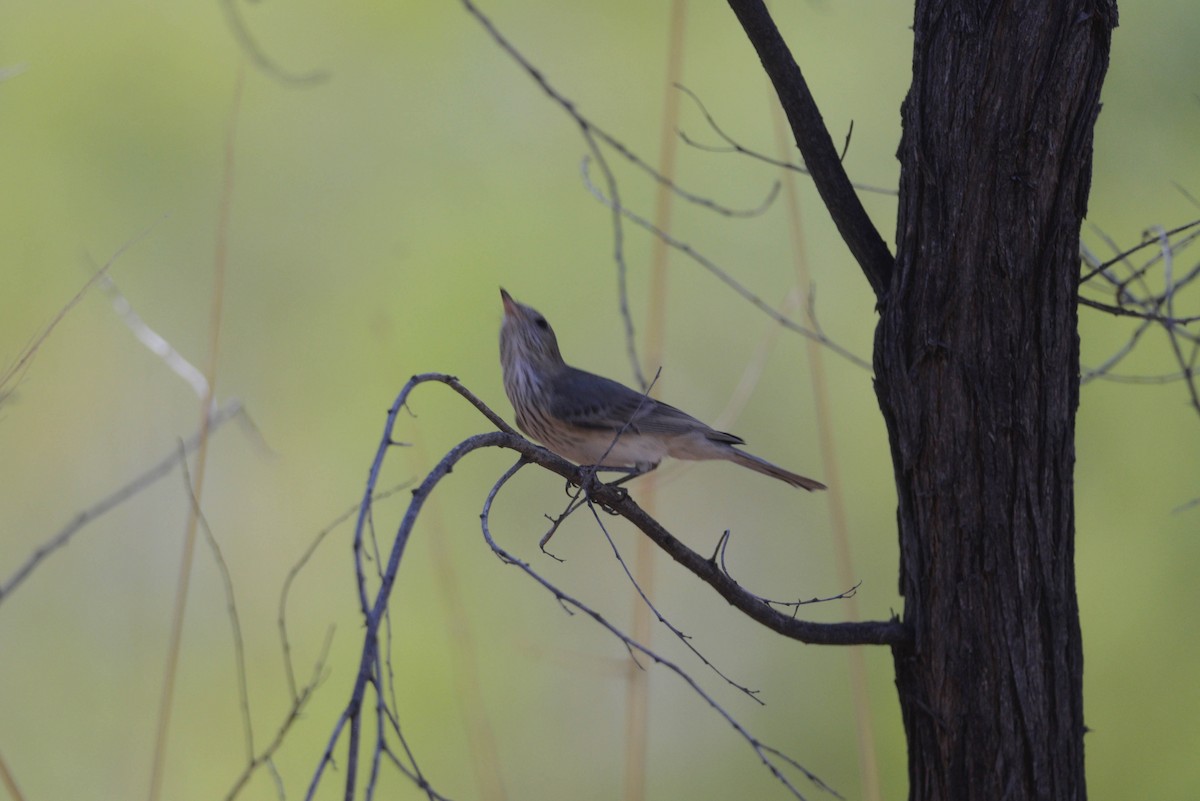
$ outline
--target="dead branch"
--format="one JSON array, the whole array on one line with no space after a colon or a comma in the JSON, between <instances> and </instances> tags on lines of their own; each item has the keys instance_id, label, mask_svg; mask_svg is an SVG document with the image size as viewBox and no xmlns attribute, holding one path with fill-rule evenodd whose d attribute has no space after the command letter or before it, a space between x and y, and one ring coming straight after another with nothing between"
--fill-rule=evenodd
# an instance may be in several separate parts
<instances>
[{"instance_id":1,"label":"dead branch","mask_svg":"<svg viewBox=\"0 0 1200 801\"><path fill-rule=\"evenodd\" d=\"M30 556L0 587L0 603L7 599L38 565L53 552L65 546L87 525L164 477L189 453L199 446L202 434L197 433L183 443L182 449L174 449L164 458L135 478L112 493L79 513L65 526L36 549ZM240 402L235 400L211 413L208 429L210 434L234 417L244 413Z\"/></svg>"},{"instance_id":2,"label":"dead branch","mask_svg":"<svg viewBox=\"0 0 1200 801\"><path fill-rule=\"evenodd\" d=\"M833 221L879 299L883 301L893 271L894 257L865 210L851 183L803 75L762 0L729 0L729 4L758 55L765 71L771 80L786 115L805 164Z\"/></svg>"},{"instance_id":3,"label":"dead branch","mask_svg":"<svg viewBox=\"0 0 1200 801\"><path fill-rule=\"evenodd\" d=\"M451 375L425 374L412 377L388 411L386 424L370 470L355 532L355 568L365 629L359 666L349 700L338 719L311 780L307 797L312 799L343 735L347 738L345 799L354 799L363 739L363 717L369 686L375 689L376 728L368 793L373 789L381 759L386 757L433 800L442 798L423 775L401 732L396 711L384 698L383 659L380 637L404 552L423 507L434 488L468 453L487 448L505 448L521 455L517 463L496 482L488 496L481 517L485 538L504 562L517 565L555 595L560 604L583 612L619 638L631 654L640 653L674 672L739 731L769 769L797 798L804 798L780 770L791 765L824 790L829 788L796 762L755 738L725 711L686 672L622 633L587 606L552 585L533 569L495 544L487 525L492 502L504 483L522 466L533 463L585 489L587 501L627 519L677 561L754 620L783 635L806 643L849 645L869 644L892 645L906 641L909 633L899 621L824 624L800 620L776 610L768 600L742 589L723 569L716 555L705 557L687 547L636 504L622 487L597 482L594 469L579 467L526 440ZM395 535L373 596L368 590L363 552L376 486L387 451L398 444L393 433L397 418L415 387L431 381L447 385L478 409L499 431L471 436L449 450L412 492L412 498ZM406 752L407 762L398 759L388 743L388 729L396 736Z\"/></svg>"}]
</instances>

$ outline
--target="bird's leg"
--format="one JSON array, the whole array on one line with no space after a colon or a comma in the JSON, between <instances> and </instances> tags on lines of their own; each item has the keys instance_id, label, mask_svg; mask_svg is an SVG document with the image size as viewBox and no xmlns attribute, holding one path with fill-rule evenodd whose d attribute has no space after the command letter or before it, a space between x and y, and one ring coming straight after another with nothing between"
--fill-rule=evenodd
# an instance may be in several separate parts
<instances>
[{"instance_id":1,"label":"bird's leg","mask_svg":"<svg viewBox=\"0 0 1200 801\"><path fill-rule=\"evenodd\" d=\"M652 469L658 465L653 465L647 468L633 467L584 465L579 466L581 480L577 482L572 479L567 479L564 490L569 496L573 495L571 487L576 486L583 488L594 485L597 481L598 473L602 471L628 474L624 477L614 482L610 482L607 486L618 486Z\"/></svg>"},{"instance_id":2,"label":"bird's leg","mask_svg":"<svg viewBox=\"0 0 1200 801\"><path fill-rule=\"evenodd\" d=\"M632 480L657 468L658 463L639 463L631 467L591 466L585 469L590 472L583 488L589 499L598 482L597 474L601 470L612 472L626 473L623 477L602 485L619 493L622 500L628 497L628 491L621 486ZM618 514L610 505L601 504L602 508L610 514Z\"/></svg>"},{"instance_id":3,"label":"bird's leg","mask_svg":"<svg viewBox=\"0 0 1200 801\"><path fill-rule=\"evenodd\" d=\"M623 472L629 473L621 478L608 483L608 487L618 487L634 479L652 471L658 467L658 463L647 463L643 464L639 464L631 468L618 468Z\"/></svg>"}]
</instances>

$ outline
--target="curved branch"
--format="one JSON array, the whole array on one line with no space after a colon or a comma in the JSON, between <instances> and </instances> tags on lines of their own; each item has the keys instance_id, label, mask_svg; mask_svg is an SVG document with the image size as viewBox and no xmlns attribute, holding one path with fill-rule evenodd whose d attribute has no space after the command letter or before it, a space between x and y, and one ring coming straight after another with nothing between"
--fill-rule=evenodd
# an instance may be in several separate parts
<instances>
[{"instance_id":1,"label":"curved branch","mask_svg":"<svg viewBox=\"0 0 1200 801\"><path fill-rule=\"evenodd\" d=\"M389 602L404 551L424 505L434 488L467 454L483 448L498 447L518 452L522 458L496 485L488 499L488 505L503 482L525 463L533 463L587 489L589 500L629 520L677 562L707 583L746 615L782 635L810 644L851 645L871 644L894 645L909 642L911 632L899 621L825 624L799 620L779 612L763 599L743 589L720 566L717 553L708 559L687 547L636 504L622 487L596 482L594 469L576 466L523 438L453 376L433 373L412 376L388 410L385 428L370 471L356 527L354 553L360 605L364 620L363 647L350 699L339 716L309 784L306 799L312 799L344 733L348 739L344 798L354 798L363 734L363 715L369 686L376 686L378 715L388 712L382 697L380 630L387 618ZM407 408L409 395L418 385L428 382L445 383L477 408L499 431L473 435L450 449L414 490L408 507L399 526L373 596L367 591L363 557L363 538L386 450L401 444L392 437L399 410ZM399 763L387 748L380 728L376 733L375 756L382 751L432 799L444 798L432 789L405 745L412 768ZM783 756L750 738L764 761L780 779L786 781L765 752ZM789 758L788 763L804 769Z\"/></svg>"},{"instance_id":2,"label":"curved branch","mask_svg":"<svg viewBox=\"0 0 1200 801\"><path fill-rule=\"evenodd\" d=\"M268 55L253 35L235 0L222 0L220 6L225 13L231 34L241 48L243 53L254 66L269 77L284 85L314 85L325 81L331 76L327 70L313 70L305 72L297 72L284 68Z\"/></svg>"},{"instance_id":3,"label":"curved branch","mask_svg":"<svg viewBox=\"0 0 1200 801\"><path fill-rule=\"evenodd\" d=\"M900 620L833 623L820 623L798 619L772 608L756 595L744 589L721 569L715 558L703 556L680 541L645 511L622 488L598 483L590 488L592 500L610 509L631 522L680 565L708 584L732 605L757 622L784 636L809 644L838 645L895 645L908 641L909 633ZM414 492L414 503L409 512L415 520L414 512L437 481L451 470L456 462L471 451L481 447L501 447L518 452L528 460L577 484L587 481L587 471L524 439L451 375L425 374L412 377L394 408L398 408L416 384L429 381L445 383L469 401L501 430L495 433L474 435L453 448Z\"/></svg>"},{"instance_id":4,"label":"curved branch","mask_svg":"<svg viewBox=\"0 0 1200 801\"><path fill-rule=\"evenodd\" d=\"M832 623L819 623L797 619L768 606L756 595L744 589L721 569L715 559L701 556L676 538L620 489L602 485L592 492L595 500L626 518L683 567L711 586L720 595L750 618L784 636L809 644L832 645L896 645L908 641L909 633L900 620ZM558 473L554 467L537 459L530 459Z\"/></svg>"},{"instance_id":5,"label":"curved branch","mask_svg":"<svg viewBox=\"0 0 1200 801\"><path fill-rule=\"evenodd\" d=\"M531 566L500 547L491 534L489 521L491 507L501 488L520 469L530 462L524 455L496 481L486 498L480 518L482 531L489 546L503 562L519 567L528 576L554 595L556 599L569 614L575 609L591 618L622 643L635 663L640 667L639 654L666 668L684 682L731 726L754 750L762 763L774 777L784 785L794 797L803 801L805 797L784 774L778 760L798 770L813 784L840 799L845 798L796 760L760 740L749 731L691 676L677 664L628 636L592 608L564 592L533 570ZM717 671L728 682L754 698L753 692L737 684ZM696 649L689 645L694 654L706 664L713 667ZM671 627L686 642L686 635ZM643 600L649 605L649 600L643 595ZM660 621L666 621L659 615Z\"/></svg>"},{"instance_id":6,"label":"curved branch","mask_svg":"<svg viewBox=\"0 0 1200 801\"><path fill-rule=\"evenodd\" d=\"M779 98L806 166L833 221L879 299L883 300L893 269L894 257L867 214L846 173L814 99L800 70L762 0L729 0L729 4L750 41L754 46Z\"/></svg>"}]
</instances>

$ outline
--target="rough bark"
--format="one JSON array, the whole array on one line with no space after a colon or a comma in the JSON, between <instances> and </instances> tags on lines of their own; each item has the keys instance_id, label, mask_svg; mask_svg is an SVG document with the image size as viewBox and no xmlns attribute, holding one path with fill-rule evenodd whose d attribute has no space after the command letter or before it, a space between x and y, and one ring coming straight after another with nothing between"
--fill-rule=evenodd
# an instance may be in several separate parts
<instances>
[{"instance_id":1,"label":"rough bark","mask_svg":"<svg viewBox=\"0 0 1200 801\"><path fill-rule=\"evenodd\" d=\"M1079 377L1076 319L1079 231L1090 187L1093 129L1117 10L1106 0L1033 0L1001 3L917 0L913 82L903 108L902 168L895 268L881 300L875 352L876 388L889 431L897 486L904 619L914 640L893 648L901 708L909 746L910 798L922 801L980 799L1084 799L1082 651L1074 575L1073 441Z\"/></svg>"}]
</instances>

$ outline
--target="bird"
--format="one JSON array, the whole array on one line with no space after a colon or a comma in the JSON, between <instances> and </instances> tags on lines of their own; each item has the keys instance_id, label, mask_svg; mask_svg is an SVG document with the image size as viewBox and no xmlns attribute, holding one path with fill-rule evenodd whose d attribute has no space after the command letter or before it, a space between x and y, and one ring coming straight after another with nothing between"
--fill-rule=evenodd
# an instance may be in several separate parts
<instances>
[{"instance_id":1,"label":"bird","mask_svg":"<svg viewBox=\"0 0 1200 801\"><path fill-rule=\"evenodd\" d=\"M689 414L618 382L568 365L563 359L555 333L542 313L517 301L501 287L504 317L500 332L500 355L505 391L515 411L518 428L557 455L582 466L624 470L637 475L655 469L665 457L687 460L726 460L808 491L827 489L823 483L782 468L738 448L745 441L736 435L715 430Z\"/></svg>"}]
</instances>

